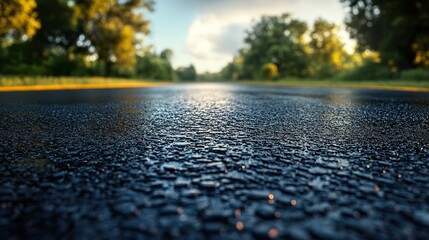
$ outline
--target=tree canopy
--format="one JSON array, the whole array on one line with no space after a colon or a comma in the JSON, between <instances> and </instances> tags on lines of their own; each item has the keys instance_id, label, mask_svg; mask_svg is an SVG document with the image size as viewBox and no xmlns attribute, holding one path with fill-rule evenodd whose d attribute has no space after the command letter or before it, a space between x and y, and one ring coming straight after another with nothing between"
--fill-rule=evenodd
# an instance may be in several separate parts
<instances>
[{"instance_id":1,"label":"tree canopy","mask_svg":"<svg viewBox=\"0 0 429 240\"><path fill-rule=\"evenodd\" d=\"M176 80L177 78L176 74L171 64L171 59L173 55L173 51L169 49L165 49L158 55L151 47L142 51L142 53L137 56L137 63L135 67L135 76L139 78L155 80Z\"/></svg>"},{"instance_id":2,"label":"tree canopy","mask_svg":"<svg viewBox=\"0 0 429 240\"><path fill-rule=\"evenodd\" d=\"M277 68L280 75L285 76L306 76L308 72L308 61L304 44L304 35L308 28L306 23L292 18L289 14L284 14L280 16L265 16L253 26L251 30L247 32L247 36L244 41L248 47L246 51L243 51L244 67L248 73L248 77L256 77L261 76L262 67L267 64L273 63Z\"/></svg>"},{"instance_id":3,"label":"tree canopy","mask_svg":"<svg viewBox=\"0 0 429 240\"><path fill-rule=\"evenodd\" d=\"M309 46L312 64L312 72L315 76L323 78L326 77L332 77L335 73L344 68L347 56L347 54L344 49L344 45L341 41L338 35L338 27L334 24L322 19L319 19L314 22L312 29L310 33L310 37Z\"/></svg>"},{"instance_id":4,"label":"tree canopy","mask_svg":"<svg viewBox=\"0 0 429 240\"><path fill-rule=\"evenodd\" d=\"M307 24L299 20L292 18L290 14L283 14L279 16L264 16L247 32L247 36L244 40L246 47L240 50L239 55L234 57L233 61L223 68L222 74L225 78L232 79L272 79L290 77L316 77L320 78L331 77L339 71L343 69L348 58L348 55L344 49L344 45L338 36L338 27L334 24L326 21L322 19L318 19L310 29Z\"/></svg>"},{"instance_id":5,"label":"tree canopy","mask_svg":"<svg viewBox=\"0 0 429 240\"><path fill-rule=\"evenodd\" d=\"M197 80L197 73L195 68L192 64L187 67L180 67L177 69L177 73L179 80L189 81L193 81Z\"/></svg>"},{"instance_id":6,"label":"tree canopy","mask_svg":"<svg viewBox=\"0 0 429 240\"><path fill-rule=\"evenodd\" d=\"M40 23L37 18L37 12L35 11L36 5L36 0L2 0L0 3L0 39L7 35L13 38L19 38L24 37L31 38L36 32L40 27Z\"/></svg>"},{"instance_id":7,"label":"tree canopy","mask_svg":"<svg viewBox=\"0 0 429 240\"><path fill-rule=\"evenodd\" d=\"M89 12L88 21L86 21L85 31L91 41L94 45L100 61L104 62L106 67L106 74L110 74L111 66L114 64L124 67L132 67L136 62L135 56L136 50L135 46L140 43L137 37L137 33L147 35L149 32L149 22L144 18L142 14L137 13L135 9L142 8L151 9L150 1L142 0L130 0L126 1L114 0L109 0L99 4L94 1L95 7L89 8L94 10Z\"/></svg>"},{"instance_id":8,"label":"tree canopy","mask_svg":"<svg viewBox=\"0 0 429 240\"><path fill-rule=\"evenodd\" d=\"M383 63L389 66L393 69L408 69L420 66L429 66L429 11L429 1L423 0L392 0L388 1L380 0L341 0L346 6L348 10L348 15L346 22L350 36L358 41L360 51L371 50L379 52Z\"/></svg>"},{"instance_id":9,"label":"tree canopy","mask_svg":"<svg viewBox=\"0 0 429 240\"><path fill-rule=\"evenodd\" d=\"M149 34L149 21L144 18L143 12L152 10L153 0L39 0L33 1L17 0L1 1L0 34L11 34L21 33L27 36L35 36L28 43L19 45L23 47L29 45L32 49L24 62L31 64L38 62L48 61L53 58L63 58L70 63L78 59L79 55L96 59L98 64L103 64L104 75L111 75L113 67L117 70L126 69L132 69L136 62L136 49L141 43L141 36ZM22 11L16 11L11 9L22 9ZM68 71L62 73L68 75ZM4 27L10 25L9 29Z\"/></svg>"}]
</instances>

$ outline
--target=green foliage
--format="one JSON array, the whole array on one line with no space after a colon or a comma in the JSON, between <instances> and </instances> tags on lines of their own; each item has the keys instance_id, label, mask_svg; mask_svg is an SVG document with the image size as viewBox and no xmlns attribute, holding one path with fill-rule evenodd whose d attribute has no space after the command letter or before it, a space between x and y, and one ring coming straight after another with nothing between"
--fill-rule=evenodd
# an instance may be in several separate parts
<instances>
[{"instance_id":1,"label":"green foliage","mask_svg":"<svg viewBox=\"0 0 429 240\"><path fill-rule=\"evenodd\" d=\"M330 23L322 19L316 20L310 33L310 39L309 46L311 58L311 73L312 77L324 79L334 77L340 70L344 69L348 56L344 49L344 45L341 41L338 35L338 27L334 23Z\"/></svg>"},{"instance_id":2,"label":"green foliage","mask_svg":"<svg viewBox=\"0 0 429 240\"><path fill-rule=\"evenodd\" d=\"M400 79L405 80L412 80L425 81L429 81L429 69L418 68L416 69L408 70L401 72L401 74Z\"/></svg>"},{"instance_id":3,"label":"green foliage","mask_svg":"<svg viewBox=\"0 0 429 240\"><path fill-rule=\"evenodd\" d=\"M227 78L222 77L221 73L216 73L204 72L206 73L198 74L197 79L197 80L202 81L223 81Z\"/></svg>"},{"instance_id":4,"label":"green foliage","mask_svg":"<svg viewBox=\"0 0 429 240\"><path fill-rule=\"evenodd\" d=\"M284 77L294 76L295 77L304 77L308 75L308 56L305 50L304 35L307 30L307 25L303 22L292 18L287 13L280 16L266 16L256 23L251 30L247 33L247 37L244 40L248 47L242 54L243 60L243 77L256 78L260 76L260 70L263 65L271 63L277 66L279 76Z\"/></svg>"},{"instance_id":5,"label":"green foliage","mask_svg":"<svg viewBox=\"0 0 429 240\"><path fill-rule=\"evenodd\" d=\"M137 57L137 63L135 67L135 76L139 78L155 80L177 80L176 74L171 64L170 59L174 53L171 50L167 49L162 51L160 55L150 51L147 52L142 56Z\"/></svg>"},{"instance_id":6,"label":"green foliage","mask_svg":"<svg viewBox=\"0 0 429 240\"><path fill-rule=\"evenodd\" d=\"M74 20L74 8L67 4L67 1L61 0L37 0L37 12L41 23L41 27L37 32L35 36L29 44L33 46L34 48L33 52L37 53L36 58L43 58L47 56L51 48L61 48L64 52L73 51L76 45L79 35L82 34L82 30L78 28Z\"/></svg>"},{"instance_id":7,"label":"green foliage","mask_svg":"<svg viewBox=\"0 0 429 240\"><path fill-rule=\"evenodd\" d=\"M166 49L164 50L160 53L160 57L165 60L169 62L171 62L171 58L173 57L173 51L170 49Z\"/></svg>"},{"instance_id":8,"label":"green foliage","mask_svg":"<svg viewBox=\"0 0 429 240\"><path fill-rule=\"evenodd\" d=\"M196 81L197 79L197 73L195 67L191 64L190 66L186 67L181 67L176 70L177 74L179 80L186 81Z\"/></svg>"},{"instance_id":9,"label":"green foliage","mask_svg":"<svg viewBox=\"0 0 429 240\"><path fill-rule=\"evenodd\" d=\"M312 71L311 77L315 79L329 79L334 77L339 74L339 70L332 65L332 64L313 60L312 63Z\"/></svg>"},{"instance_id":10,"label":"green foliage","mask_svg":"<svg viewBox=\"0 0 429 240\"><path fill-rule=\"evenodd\" d=\"M33 36L40 27L40 23L37 19L37 13L34 11L37 5L35 0L2 0L0 3L0 38L2 38L7 35L8 35L16 39L19 39L24 36L28 38Z\"/></svg>"},{"instance_id":11,"label":"green foliage","mask_svg":"<svg viewBox=\"0 0 429 240\"><path fill-rule=\"evenodd\" d=\"M105 75L109 75L114 65L120 66L123 69L131 69L136 62L135 53L136 55L136 45L139 41L135 34L139 33L145 35L149 33L149 22L145 19L141 13L141 8L151 9L151 5L152 1L142 0L130 0L126 1L114 0L108 0L106 1L83 1L83 4L77 2L77 6L84 9L79 12L84 13L80 18L85 25L84 29L84 33L94 45L99 60L105 64ZM90 11L85 10L89 7ZM140 8L140 12L136 10Z\"/></svg>"},{"instance_id":12,"label":"green foliage","mask_svg":"<svg viewBox=\"0 0 429 240\"><path fill-rule=\"evenodd\" d=\"M262 66L261 72L262 78L272 80L277 78L279 74L277 65L276 65L272 63L267 63Z\"/></svg>"},{"instance_id":13,"label":"green foliage","mask_svg":"<svg viewBox=\"0 0 429 240\"><path fill-rule=\"evenodd\" d=\"M289 14L285 14L278 16L264 17L252 27L244 41L247 45L247 48L241 50L238 56L234 57L233 61L222 69L221 74L224 78L233 80L242 79L255 79L300 78L310 77L313 78L331 78L350 65L351 57L345 52L343 44L338 36L338 27L334 24L321 19L316 20L310 32L305 23L291 18ZM304 39L306 35L310 36L309 42Z\"/></svg>"},{"instance_id":14,"label":"green foliage","mask_svg":"<svg viewBox=\"0 0 429 240\"><path fill-rule=\"evenodd\" d=\"M400 69L409 69L424 65L428 61L419 61L418 56L428 56L429 46L427 42L429 35L429 16L428 12L429 6L429 1L415 0L403 1L405 0L394 0L390 1L380 0L342 0L348 8L349 13L346 21L351 37L357 40L361 51L366 50L372 50L380 53L383 64Z\"/></svg>"},{"instance_id":15,"label":"green foliage","mask_svg":"<svg viewBox=\"0 0 429 240\"><path fill-rule=\"evenodd\" d=\"M233 59L233 61L229 63L221 70L219 74L223 79L227 79L234 80L242 79L243 75L244 75L243 70L243 57L241 56L235 56Z\"/></svg>"},{"instance_id":16,"label":"green foliage","mask_svg":"<svg viewBox=\"0 0 429 240\"><path fill-rule=\"evenodd\" d=\"M351 81L352 80L362 80L366 81L371 80L384 80L393 79L398 76L397 75L397 74L391 71L391 69L382 64L373 62L367 62L360 66L352 69L346 70L340 74L338 75L338 79L343 80Z\"/></svg>"},{"instance_id":17,"label":"green foliage","mask_svg":"<svg viewBox=\"0 0 429 240\"><path fill-rule=\"evenodd\" d=\"M0 0L0 74L7 75L90 76L99 75L160 80L182 80L186 81L230 79L235 80L254 79L307 78L321 79L336 78L351 80L368 80L397 78L415 80L428 80L429 54L429 1L415 0L406 1L394 0L390 1L378 0L341 0L347 8L348 14L346 21L351 37L357 40L359 52L353 55L346 53L338 35L338 26L319 18L309 29L306 23L293 18L288 14L276 16L264 16L248 31L244 40L245 46L220 73L205 73L198 76L193 65L174 70L171 63L173 52L167 49L159 53L148 50L142 50L142 38L149 33L149 23L142 13L153 10L153 0Z\"/></svg>"},{"instance_id":18,"label":"green foliage","mask_svg":"<svg viewBox=\"0 0 429 240\"><path fill-rule=\"evenodd\" d=\"M4 39L6 34L17 34L31 36L35 34L34 38L26 42L16 42L19 46L26 45L28 49L26 59L22 59L20 55L8 54L13 59L8 62L18 62L18 65L41 65L33 69L41 69L46 68L50 75L83 75L87 73L83 70L93 63L84 59L90 56L100 64L103 64L104 75L132 76L134 64L136 63L136 48L141 42L141 38L136 37L148 34L149 23L142 14L144 9L152 10L153 0L35 0L11 0L0 2L0 44ZM9 71L14 73L16 66L9 66ZM41 23L32 21L37 15ZM44 72L38 70L34 73ZM29 68L31 74L33 68ZM49 66L45 66L47 61Z\"/></svg>"},{"instance_id":19,"label":"green foliage","mask_svg":"<svg viewBox=\"0 0 429 240\"><path fill-rule=\"evenodd\" d=\"M4 67L3 71L3 75L4 74L19 76L46 76L51 75L48 65L46 62L44 62L37 65L21 63L16 65L11 65Z\"/></svg>"}]
</instances>

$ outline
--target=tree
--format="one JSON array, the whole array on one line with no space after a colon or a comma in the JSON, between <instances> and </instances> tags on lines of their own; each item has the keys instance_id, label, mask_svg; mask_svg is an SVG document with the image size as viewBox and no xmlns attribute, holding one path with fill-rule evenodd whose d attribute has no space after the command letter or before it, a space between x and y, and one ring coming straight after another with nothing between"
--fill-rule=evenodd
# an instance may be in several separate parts
<instances>
[{"instance_id":1,"label":"tree","mask_svg":"<svg viewBox=\"0 0 429 240\"><path fill-rule=\"evenodd\" d=\"M135 72L137 77L145 79L158 80L176 80L175 73L171 64L170 59L173 55L173 51L169 49L163 50L159 56L149 48L140 54L142 55L137 57L137 63L135 67Z\"/></svg>"},{"instance_id":2,"label":"tree","mask_svg":"<svg viewBox=\"0 0 429 240\"><path fill-rule=\"evenodd\" d=\"M238 55L233 58L232 62L229 63L222 69L220 74L224 79L237 80L241 78L242 78L243 72L243 57L240 55Z\"/></svg>"},{"instance_id":3,"label":"tree","mask_svg":"<svg viewBox=\"0 0 429 240\"><path fill-rule=\"evenodd\" d=\"M36 32L40 28L40 24L37 18L37 13L35 12L36 4L36 0L2 0L0 3L0 39L8 35L16 39L23 37L31 38Z\"/></svg>"},{"instance_id":4,"label":"tree","mask_svg":"<svg viewBox=\"0 0 429 240\"><path fill-rule=\"evenodd\" d=\"M66 55L69 60L72 61L72 55L76 50L79 37L83 34L82 29L79 29L75 14L75 6L64 0L37 0L37 12L41 23L41 27L30 43L34 49L33 54L34 61L40 61L40 60L48 57L54 53L58 55L59 54Z\"/></svg>"},{"instance_id":5,"label":"tree","mask_svg":"<svg viewBox=\"0 0 429 240\"><path fill-rule=\"evenodd\" d=\"M222 77L221 73L217 72L209 72L207 71L201 74L198 74L197 79L200 81L211 81L211 82L215 81L226 80L226 79Z\"/></svg>"},{"instance_id":6,"label":"tree","mask_svg":"<svg viewBox=\"0 0 429 240\"><path fill-rule=\"evenodd\" d=\"M190 66L186 67L181 67L176 70L179 80L189 81L193 81L197 80L197 73L195 67L191 64Z\"/></svg>"},{"instance_id":7,"label":"tree","mask_svg":"<svg viewBox=\"0 0 429 240\"><path fill-rule=\"evenodd\" d=\"M164 50L160 53L160 57L165 60L169 62L170 62L173 55L173 51L170 49L166 49Z\"/></svg>"},{"instance_id":8,"label":"tree","mask_svg":"<svg viewBox=\"0 0 429 240\"><path fill-rule=\"evenodd\" d=\"M81 72L85 65L85 56L89 53L89 49L93 46L84 31L85 22L80 13L77 4L78 0L75 1L71 0L36 0L37 4L36 10L41 26L33 38L27 43L21 46L22 52L27 57L21 63L34 66L38 65L48 71L50 75L72 75L75 71L74 67L79 67ZM15 46L14 50L19 50ZM98 2L94 0L90 2Z\"/></svg>"},{"instance_id":9,"label":"tree","mask_svg":"<svg viewBox=\"0 0 429 240\"><path fill-rule=\"evenodd\" d=\"M417 67L420 64L425 63L425 59L429 58L429 44L426 43L429 38L429 15L427 9L429 9L429 1L423 0L411 0L407 1L401 0L392 0L388 1L382 0L340 0L347 6L348 12L348 16L346 22L351 37L357 40L361 51L367 50L371 50L379 52L383 63L389 66L393 69L403 70Z\"/></svg>"},{"instance_id":10,"label":"tree","mask_svg":"<svg viewBox=\"0 0 429 240\"><path fill-rule=\"evenodd\" d=\"M135 46L140 42L137 37L137 33L145 35L149 33L149 23L137 9L143 9L152 10L152 6L153 2L149 0L130 0L124 1L118 0L96 1L82 0L77 2L83 9L88 8L88 14L81 16L85 24L85 32L95 47L99 60L105 64L105 75L110 75L113 65L129 68L133 67L136 62L135 56L136 52Z\"/></svg>"},{"instance_id":11,"label":"tree","mask_svg":"<svg viewBox=\"0 0 429 240\"><path fill-rule=\"evenodd\" d=\"M247 36L245 39L248 49L242 52L244 63L243 69L245 77L255 78L260 77L260 69L266 64L272 63L276 65L280 76L287 77L285 76L304 77L308 75L308 57L305 49L304 36L307 30L307 26L304 22L297 20L291 18L289 14L284 14L280 16L266 16L256 23L251 30L247 32Z\"/></svg>"},{"instance_id":12,"label":"tree","mask_svg":"<svg viewBox=\"0 0 429 240\"><path fill-rule=\"evenodd\" d=\"M98 55L98 61L104 65L105 75L111 75L113 67L117 66L123 70L130 70L136 62L136 45L140 44L140 39L136 38L138 34L144 35L148 33L149 22L142 15L143 9L152 10L152 0L37 0L38 5L37 10L41 19L42 27L35 36L31 43L34 47L33 56L34 61L38 61L54 56L62 58L66 57L69 64L75 60L75 55Z\"/></svg>"},{"instance_id":13,"label":"tree","mask_svg":"<svg viewBox=\"0 0 429 240\"><path fill-rule=\"evenodd\" d=\"M277 65L276 65L272 63L266 63L262 68L262 76L271 80L276 78L277 76L278 78L278 69Z\"/></svg>"},{"instance_id":14,"label":"tree","mask_svg":"<svg viewBox=\"0 0 429 240\"><path fill-rule=\"evenodd\" d=\"M313 65L312 67L314 72L313 74L318 77L324 78L331 77L344 68L345 62L347 58L347 54L344 49L344 45L338 36L338 27L334 23L330 23L322 19L316 20L310 33L310 40L309 44L311 57Z\"/></svg>"},{"instance_id":15,"label":"tree","mask_svg":"<svg viewBox=\"0 0 429 240\"><path fill-rule=\"evenodd\" d=\"M35 72L57 75L70 75L76 73L77 69L80 75L83 69L91 65L88 57L97 61L97 69L104 69L104 75L131 73L136 62L136 49L142 42L142 37L149 33L149 22L142 16L147 11L152 11L153 0L1 0L0 5L0 41L13 38L18 40L33 37L29 42L15 41L7 46L0 42L0 68L13 72L18 72L14 69L36 69L32 66L38 66ZM170 58L167 51L164 58ZM174 72L170 64L170 68L169 73Z\"/></svg>"},{"instance_id":16,"label":"tree","mask_svg":"<svg viewBox=\"0 0 429 240\"><path fill-rule=\"evenodd\" d=\"M37 33L34 29L28 33L21 33L27 37L29 33L32 38L28 41L14 41L13 45L9 45L4 51L8 54L1 61L4 66L2 71L12 74L20 74L24 73L30 75L34 74L61 75L70 75L73 70L73 64L65 58L76 42L71 39L77 39L77 35L72 24L73 12L67 1L61 0L38 0L34 1L23 1L22 3L26 17L18 17L22 20L37 16ZM8 19L13 19L14 11L8 13ZM16 1L4 1L7 2L18 2ZM21 8L15 6L16 10ZM4 4L2 0L0 4ZM30 13L30 8L33 13Z\"/></svg>"}]
</instances>

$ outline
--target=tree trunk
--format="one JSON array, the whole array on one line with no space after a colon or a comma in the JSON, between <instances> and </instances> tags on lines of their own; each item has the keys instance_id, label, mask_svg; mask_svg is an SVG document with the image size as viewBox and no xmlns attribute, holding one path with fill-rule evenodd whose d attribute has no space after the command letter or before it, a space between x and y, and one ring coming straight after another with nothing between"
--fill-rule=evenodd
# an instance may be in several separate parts
<instances>
[{"instance_id":1,"label":"tree trunk","mask_svg":"<svg viewBox=\"0 0 429 240\"><path fill-rule=\"evenodd\" d=\"M105 62L104 77L107 77L111 76L111 75L113 64L111 61L107 60Z\"/></svg>"},{"instance_id":2,"label":"tree trunk","mask_svg":"<svg viewBox=\"0 0 429 240\"><path fill-rule=\"evenodd\" d=\"M407 70L415 68L415 62L416 54L413 50L413 49L410 48L405 51L404 52L404 58L401 64L401 70Z\"/></svg>"}]
</instances>

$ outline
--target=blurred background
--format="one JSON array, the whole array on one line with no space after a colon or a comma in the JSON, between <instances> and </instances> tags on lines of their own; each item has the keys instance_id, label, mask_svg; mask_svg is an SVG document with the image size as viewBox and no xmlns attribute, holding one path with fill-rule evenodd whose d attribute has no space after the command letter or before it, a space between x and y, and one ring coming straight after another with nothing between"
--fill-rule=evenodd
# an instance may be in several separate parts
<instances>
[{"instance_id":1,"label":"blurred background","mask_svg":"<svg viewBox=\"0 0 429 240\"><path fill-rule=\"evenodd\" d=\"M1 0L0 5L0 85L40 84L95 81L96 77L106 77L114 79L130 79L140 81L265 81L394 81L410 85L429 85L429 0L326 0L322 1L308 0L149 0Z\"/></svg>"}]
</instances>

